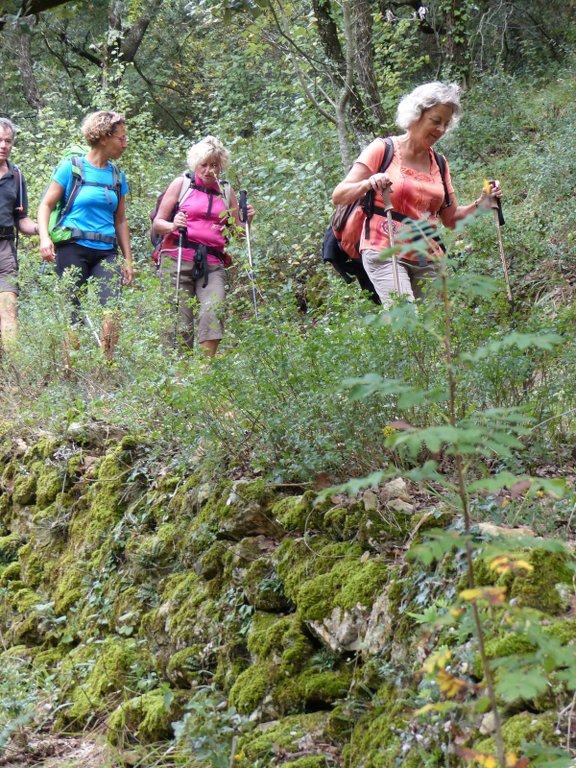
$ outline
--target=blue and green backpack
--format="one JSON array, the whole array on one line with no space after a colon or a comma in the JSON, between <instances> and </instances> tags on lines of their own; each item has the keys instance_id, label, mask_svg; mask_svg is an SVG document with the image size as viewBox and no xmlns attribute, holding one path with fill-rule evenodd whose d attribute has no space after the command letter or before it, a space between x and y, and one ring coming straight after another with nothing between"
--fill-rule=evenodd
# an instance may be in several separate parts
<instances>
[{"instance_id":1,"label":"blue and green backpack","mask_svg":"<svg viewBox=\"0 0 576 768\"><path fill-rule=\"evenodd\" d=\"M62 222L72 208L75 199L82 185L96 186L115 190L119 201L121 192L121 173L116 163L111 163L112 167L113 181L112 186L95 182L86 182L82 159L89 149L77 144L72 144L63 153L61 161L70 159L72 165L73 183L69 194L66 199L59 200L50 215L48 229L50 237L55 244L80 239L108 243L116 246L116 238L98 233L62 226Z\"/></svg>"}]
</instances>

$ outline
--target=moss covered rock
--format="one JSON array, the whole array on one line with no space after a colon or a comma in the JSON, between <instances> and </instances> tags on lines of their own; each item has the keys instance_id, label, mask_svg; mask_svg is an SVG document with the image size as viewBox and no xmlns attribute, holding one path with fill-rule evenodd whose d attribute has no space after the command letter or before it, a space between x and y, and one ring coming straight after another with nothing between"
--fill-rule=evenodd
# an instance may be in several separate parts
<instances>
[{"instance_id":1,"label":"moss covered rock","mask_svg":"<svg viewBox=\"0 0 576 768\"><path fill-rule=\"evenodd\" d=\"M12 493L12 499L15 504L22 506L28 506L34 504L36 499L37 481L36 475L32 473L24 471L19 473L15 476Z\"/></svg>"},{"instance_id":2,"label":"moss covered rock","mask_svg":"<svg viewBox=\"0 0 576 768\"><path fill-rule=\"evenodd\" d=\"M36 499L36 505L39 510L46 508L55 500L59 493L63 492L70 483L65 473L63 473L57 468L53 466L39 464L38 469Z\"/></svg>"},{"instance_id":3,"label":"moss covered rock","mask_svg":"<svg viewBox=\"0 0 576 768\"><path fill-rule=\"evenodd\" d=\"M69 696L70 706L63 710L60 719L61 723L87 724L100 715L117 706L119 700L125 698L127 691L132 691L140 679L154 670L152 660L148 652L134 640L110 636L100 643L89 646L83 646L79 654L71 654L60 674L69 674L72 687Z\"/></svg>"},{"instance_id":4,"label":"moss covered rock","mask_svg":"<svg viewBox=\"0 0 576 768\"><path fill-rule=\"evenodd\" d=\"M18 551L22 544L22 540L20 536L16 534L8 534L10 535L0 537L0 568L4 567L14 561L17 557Z\"/></svg>"},{"instance_id":5,"label":"moss covered rock","mask_svg":"<svg viewBox=\"0 0 576 768\"><path fill-rule=\"evenodd\" d=\"M397 764L406 765L407 754L402 751L402 729L408 725L409 713L400 694L390 684L385 684L378 691L373 700L371 708L358 721L353 729L349 744L344 751L344 768L389 768Z\"/></svg>"},{"instance_id":6,"label":"moss covered rock","mask_svg":"<svg viewBox=\"0 0 576 768\"><path fill-rule=\"evenodd\" d=\"M530 552L529 561L533 568L530 574L514 578L510 587L510 597L515 599L522 605L534 608L546 613L557 615L566 611L570 607L566 603L559 588L562 585L572 584L573 578L573 558L566 552L549 552L543 549L535 549Z\"/></svg>"},{"instance_id":7,"label":"moss covered rock","mask_svg":"<svg viewBox=\"0 0 576 768\"><path fill-rule=\"evenodd\" d=\"M291 604L286 596L283 583L277 571L275 564L272 559L262 556L253 561L245 573L243 581L248 601L256 610L270 612L285 612L290 610Z\"/></svg>"},{"instance_id":8,"label":"moss covered rock","mask_svg":"<svg viewBox=\"0 0 576 768\"><path fill-rule=\"evenodd\" d=\"M263 760L268 768L275 768L290 761L291 753L296 759L300 759L303 750L309 752L307 759L314 757L325 759L326 748L329 744L326 734L327 714L321 712L289 716L277 721L268 723L239 738L236 751L236 768L251 768ZM315 744L319 745L316 749Z\"/></svg>"},{"instance_id":9,"label":"moss covered rock","mask_svg":"<svg viewBox=\"0 0 576 768\"><path fill-rule=\"evenodd\" d=\"M264 480L239 480L234 483L218 518L218 537L237 540L247 537L260 535L276 537L283 533L283 528L273 514L274 491Z\"/></svg>"},{"instance_id":10,"label":"moss covered rock","mask_svg":"<svg viewBox=\"0 0 576 768\"><path fill-rule=\"evenodd\" d=\"M121 745L133 743L151 743L169 739L173 736L172 723L182 717L184 700L188 697L186 693L156 689L122 703L110 716L108 722L108 741L114 745Z\"/></svg>"},{"instance_id":11,"label":"moss covered rock","mask_svg":"<svg viewBox=\"0 0 576 768\"><path fill-rule=\"evenodd\" d=\"M557 715L554 711L541 714L522 712L511 717L502 724L502 733L506 751L521 752L521 747L524 742L538 742L550 746L559 746L561 742L561 737L556 726ZM487 754L495 754L495 741L491 738L476 742L474 747L477 751Z\"/></svg>"}]
</instances>

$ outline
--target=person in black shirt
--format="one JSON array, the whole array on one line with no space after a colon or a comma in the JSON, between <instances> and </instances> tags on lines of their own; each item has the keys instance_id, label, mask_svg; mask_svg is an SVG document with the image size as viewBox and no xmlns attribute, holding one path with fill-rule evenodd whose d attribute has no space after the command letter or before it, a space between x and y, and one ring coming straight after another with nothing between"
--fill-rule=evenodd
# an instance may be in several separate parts
<instances>
[{"instance_id":1,"label":"person in black shirt","mask_svg":"<svg viewBox=\"0 0 576 768\"><path fill-rule=\"evenodd\" d=\"M18 292L17 279L18 264L16 249L16 231L29 236L38 234L37 224L28 216L28 203L25 179L17 167L8 160L12 150L15 134L15 125L9 120L0 116L0 340L4 348L15 339L17 330L17 296Z\"/></svg>"}]
</instances>

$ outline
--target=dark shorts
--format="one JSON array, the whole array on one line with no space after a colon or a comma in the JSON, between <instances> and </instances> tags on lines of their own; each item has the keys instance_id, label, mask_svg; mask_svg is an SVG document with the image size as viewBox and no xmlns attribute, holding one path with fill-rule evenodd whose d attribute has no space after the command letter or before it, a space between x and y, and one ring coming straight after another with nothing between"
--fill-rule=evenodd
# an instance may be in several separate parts
<instances>
[{"instance_id":1,"label":"dark shorts","mask_svg":"<svg viewBox=\"0 0 576 768\"><path fill-rule=\"evenodd\" d=\"M75 243L66 243L56 246L56 272L60 277L68 268L74 268L76 275L72 300L74 304L78 304L80 289L92 278L97 281L97 287L100 303L103 307L110 299L119 298L121 287L121 260L116 251L91 248Z\"/></svg>"},{"instance_id":2,"label":"dark shorts","mask_svg":"<svg viewBox=\"0 0 576 768\"><path fill-rule=\"evenodd\" d=\"M16 278L18 269L14 240L10 239L0 239L0 292L10 292L18 294L18 290Z\"/></svg>"}]
</instances>

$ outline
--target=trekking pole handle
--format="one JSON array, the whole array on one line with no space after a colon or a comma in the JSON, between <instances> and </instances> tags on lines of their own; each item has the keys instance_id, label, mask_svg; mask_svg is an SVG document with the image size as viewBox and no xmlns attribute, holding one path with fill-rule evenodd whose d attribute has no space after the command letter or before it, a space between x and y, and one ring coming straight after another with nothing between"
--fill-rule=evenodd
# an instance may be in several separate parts
<instances>
[{"instance_id":1,"label":"trekking pole handle","mask_svg":"<svg viewBox=\"0 0 576 768\"><path fill-rule=\"evenodd\" d=\"M246 190L240 190L239 197L239 202L240 220L244 223L248 222L247 199L247 194Z\"/></svg>"},{"instance_id":2,"label":"trekking pole handle","mask_svg":"<svg viewBox=\"0 0 576 768\"><path fill-rule=\"evenodd\" d=\"M503 214L502 207L502 203L500 199L501 198L497 198L497 209L498 220L499 226L503 226L505 224L505 220Z\"/></svg>"}]
</instances>

